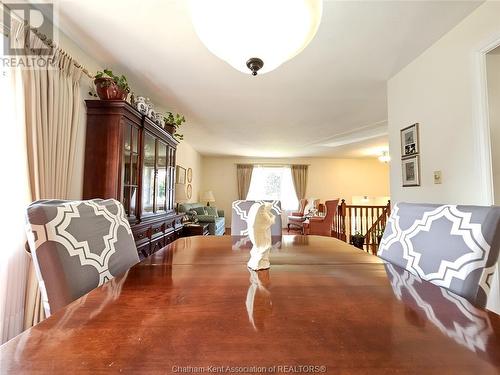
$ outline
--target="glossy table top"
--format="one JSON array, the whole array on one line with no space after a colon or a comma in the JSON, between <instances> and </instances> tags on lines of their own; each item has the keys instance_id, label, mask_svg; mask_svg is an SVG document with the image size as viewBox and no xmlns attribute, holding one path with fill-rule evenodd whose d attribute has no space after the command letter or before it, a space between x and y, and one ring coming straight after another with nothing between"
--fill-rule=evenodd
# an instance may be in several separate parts
<instances>
[{"instance_id":1,"label":"glossy table top","mask_svg":"<svg viewBox=\"0 0 500 375\"><path fill-rule=\"evenodd\" d=\"M445 290L425 282L402 270L382 262L377 258L333 238L289 235L276 240L271 256L271 269L254 273L246 268L250 245L240 238L227 236L190 237L180 239L132 268L128 272L74 302L48 319L0 347L0 373L36 372L41 373L195 373L215 371L217 366L232 367L240 373L274 372L279 373L306 373L300 366L314 366L313 371L337 374L500 374L500 316L473 306L463 299Z\"/></svg>"}]
</instances>

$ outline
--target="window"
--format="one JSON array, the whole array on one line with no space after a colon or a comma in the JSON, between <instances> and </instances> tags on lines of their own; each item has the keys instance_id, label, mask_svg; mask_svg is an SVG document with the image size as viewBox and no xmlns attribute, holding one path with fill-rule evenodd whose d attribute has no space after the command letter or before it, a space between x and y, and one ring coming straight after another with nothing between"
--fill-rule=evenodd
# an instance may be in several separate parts
<instances>
[{"instance_id":1,"label":"window","mask_svg":"<svg viewBox=\"0 0 500 375\"><path fill-rule=\"evenodd\" d=\"M298 201L294 187L290 167L255 167L253 170L252 177L248 194L246 199L253 200L280 200L283 210L293 210L298 208Z\"/></svg>"}]
</instances>

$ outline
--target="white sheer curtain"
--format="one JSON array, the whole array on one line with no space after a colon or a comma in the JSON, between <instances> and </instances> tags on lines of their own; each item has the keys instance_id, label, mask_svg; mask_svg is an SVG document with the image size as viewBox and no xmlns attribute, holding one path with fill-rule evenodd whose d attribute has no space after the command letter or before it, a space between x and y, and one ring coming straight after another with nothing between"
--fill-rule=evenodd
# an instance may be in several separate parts
<instances>
[{"instance_id":1,"label":"white sheer curtain","mask_svg":"<svg viewBox=\"0 0 500 375\"><path fill-rule=\"evenodd\" d=\"M2 138L0 162L0 171L2 178L0 185L3 213L0 217L0 227L2 243L0 251L0 344L22 332L23 328L25 293L29 262L29 258L24 249L25 239L25 222L24 213L27 205L30 201L30 197L25 136L23 90L20 70L1 68L0 73L0 121L2 125Z\"/></svg>"},{"instance_id":2,"label":"white sheer curtain","mask_svg":"<svg viewBox=\"0 0 500 375\"><path fill-rule=\"evenodd\" d=\"M256 166L254 168L247 198L249 200L280 200L283 209L282 218L282 223L285 228L287 222L287 218L290 213L298 208L298 201L293 182L291 170L289 166L277 167Z\"/></svg>"}]
</instances>

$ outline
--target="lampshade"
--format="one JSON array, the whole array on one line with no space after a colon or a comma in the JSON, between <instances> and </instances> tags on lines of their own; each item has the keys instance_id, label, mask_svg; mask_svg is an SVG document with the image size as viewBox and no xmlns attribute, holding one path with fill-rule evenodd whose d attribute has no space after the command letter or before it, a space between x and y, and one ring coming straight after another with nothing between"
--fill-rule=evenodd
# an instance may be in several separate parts
<instances>
[{"instance_id":1,"label":"lampshade","mask_svg":"<svg viewBox=\"0 0 500 375\"><path fill-rule=\"evenodd\" d=\"M259 69L259 74L265 73L275 69L301 52L309 43L315 35L320 23L322 14L322 0L210 0L190 0L190 7L191 16L195 31L202 42L211 52L241 72L254 74L247 61L253 58L261 59L264 65Z\"/></svg>"},{"instance_id":2,"label":"lampshade","mask_svg":"<svg viewBox=\"0 0 500 375\"><path fill-rule=\"evenodd\" d=\"M175 187L175 201L178 202L186 202L188 199L186 194L185 185L183 184L176 184Z\"/></svg>"},{"instance_id":3,"label":"lampshade","mask_svg":"<svg viewBox=\"0 0 500 375\"><path fill-rule=\"evenodd\" d=\"M206 202L214 202L215 200L215 198L213 192L209 190L210 191L206 191L202 194L201 201Z\"/></svg>"}]
</instances>

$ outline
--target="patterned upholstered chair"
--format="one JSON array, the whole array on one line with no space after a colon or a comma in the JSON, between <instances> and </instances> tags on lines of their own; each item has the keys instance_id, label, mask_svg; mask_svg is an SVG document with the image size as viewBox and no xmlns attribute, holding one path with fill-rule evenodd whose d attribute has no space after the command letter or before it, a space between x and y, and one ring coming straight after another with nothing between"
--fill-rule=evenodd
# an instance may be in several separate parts
<instances>
[{"instance_id":1,"label":"patterned upholstered chair","mask_svg":"<svg viewBox=\"0 0 500 375\"><path fill-rule=\"evenodd\" d=\"M465 298L478 306L485 306L498 259L500 243L500 207L441 205L399 203L394 206L379 247L378 255L385 260L407 270L422 279L443 287Z\"/></svg>"},{"instance_id":2,"label":"patterned upholstered chair","mask_svg":"<svg viewBox=\"0 0 500 375\"><path fill-rule=\"evenodd\" d=\"M43 304L47 317L51 314L116 276L123 273L139 261L138 255L133 236L122 205L114 199L106 200L96 199L85 201L40 200L33 203L27 208L27 229L28 239L41 291Z\"/></svg>"},{"instance_id":3,"label":"patterned upholstered chair","mask_svg":"<svg viewBox=\"0 0 500 375\"><path fill-rule=\"evenodd\" d=\"M282 236L281 202L277 200L271 201L238 200L232 203L232 209L231 232L232 235L248 235L247 222L247 218L248 212L250 208L254 203L259 202L268 202L272 204L272 213L276 216L275 222L271 227L271 236Z\"/></svg>"}]
</instances>

